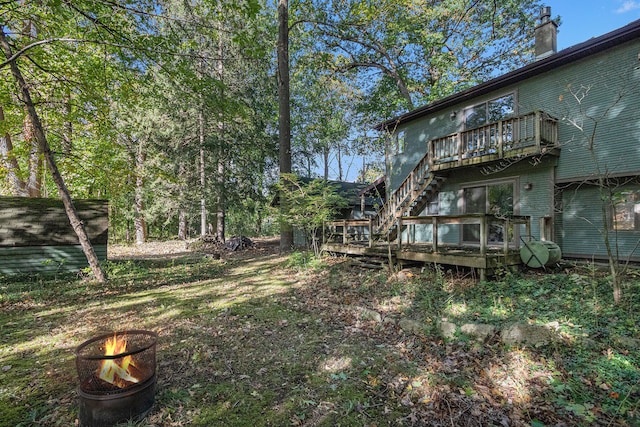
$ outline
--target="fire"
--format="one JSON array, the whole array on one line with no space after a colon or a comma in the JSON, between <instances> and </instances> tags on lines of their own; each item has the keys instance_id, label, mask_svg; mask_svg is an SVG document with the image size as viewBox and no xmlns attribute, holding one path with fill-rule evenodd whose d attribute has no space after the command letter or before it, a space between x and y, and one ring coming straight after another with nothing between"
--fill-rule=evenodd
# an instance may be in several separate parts
<instances>
[{"instance_id":1,"label":"fire","mask_svg":"<svg viewBox=\"0 0 640 427\"><path fill-rule=\"evenodd\" d=\"M131 355L128 355L120 359L113 359L103 360L98 377L103 380L120 388L124 388L132 383L138 383L140 380L133 375L132 368L135 368L135 364ZM105 343L105 356L112 356L124 353L127 345L126 340L118 340L115 334L112 339L107 339Z\"/></svg>"}]
</instances>

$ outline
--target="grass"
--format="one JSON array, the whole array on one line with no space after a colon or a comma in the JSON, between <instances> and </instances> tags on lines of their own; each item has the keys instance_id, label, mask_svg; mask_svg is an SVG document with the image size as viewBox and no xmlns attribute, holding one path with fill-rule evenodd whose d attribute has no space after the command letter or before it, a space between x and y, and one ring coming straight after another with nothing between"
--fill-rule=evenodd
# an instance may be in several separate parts
<instances>
[{"instance_id":1,"label":"grass","mask_svg":"<svg viewBox=\"0 0 640 427\"><path fill-rule=\"evenodd\" d=\"M285 426L480 425L595 425L628 426L640 424L640 358L639 349L640 285L634 276L628 277L623 304L614 307L606 275L594 269L568 267L562 274L506 273L490 282L477 284L441 269L417 271L403 277L352 268L345 259L316 260L300 252L287 256L264 252L255 256L217 260L195 256L107 262L110 281L104 286L76 276L0 277L0 426L69 426L78 421L74 348L90 337L113 330L148 329L158 332L156 401L147 418L130 426ZM449 341L440 337L437 325L444 318L458 324L470 322L492 324L499 328L515 322L556 325L560 341L541 347L504 346L497 335L481 342L465 335ZM401 325L408 318L422 328L408 333Z\"/></svg>"}]
</instances>

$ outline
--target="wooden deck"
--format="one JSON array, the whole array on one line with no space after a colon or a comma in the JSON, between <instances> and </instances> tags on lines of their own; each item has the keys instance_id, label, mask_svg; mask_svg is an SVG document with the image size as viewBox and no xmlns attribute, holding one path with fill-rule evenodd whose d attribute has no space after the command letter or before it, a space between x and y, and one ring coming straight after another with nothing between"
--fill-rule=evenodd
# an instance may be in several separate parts
<instances>
[{"instance_id":1,"label":"wooden deck","mask_svg":"<svg viewBox=\"0 0 640 427\"><path fill-rule=\"evenodd\" d=\"M504 230L510 230L511 225L525 225L525 235L530 237L530 216L497 217L492 215L476 214L463 215L403 217L398 218L398 230L411 230L411 225L431 225L432 241L416 241L409 232L399 234L399 238L392 242L384 242L384 236L375 235L371 220L357 220L335 221L326 223L324 229L324 239L322 247L323 252L370 258L387 259L391 258L391 262L401 264L409 262L416 263L450 265L478 269L481 281L485 279L487 272L497 268L523 264L520 258L519 234L509 235L504 242L489 244L486 237L489 224L500 223ZM450 225L452 224L460 225L467 224L475 224L480 226L480 241L475 244L455 245L440 243L438 230L441 225Z\"/></svg>"}]
</instances>

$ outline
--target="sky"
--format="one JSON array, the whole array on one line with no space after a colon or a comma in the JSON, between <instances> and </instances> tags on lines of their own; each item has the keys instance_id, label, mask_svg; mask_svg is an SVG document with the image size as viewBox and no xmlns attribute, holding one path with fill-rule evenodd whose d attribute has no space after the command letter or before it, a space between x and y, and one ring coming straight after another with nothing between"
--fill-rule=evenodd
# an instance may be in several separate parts
<instances>
[{"instance_id":1,"label":"sky","mask_svg":"<svg viewBox=\"0 0 640 427\"><path fill-rule=\"evenodd\" d=\"M545 0L544 4L551 7L551 14L553 19L560 15L561 24L558 29L557 42L559 51L620 28L640 18L640 0ZM358 171L362 166L362 160L361 156L348 157L343 158L347 181L355 181ZM337 175L337 168L334 161L330 166L330 179L335 179ZM319 168L316 173L321 174L322 172Z\"/></svg>"},{"instance_id":2,"label":"sky","mask_svg":"<svg viewBox=\"0 0 640 427\"><path fill-rule=\"evenodd\" d=\"M552 19L559 15L562 22L558 30L558 51L567 48L587 40L604 34L626 25L640 18L640 0L548 0L544 3L551 8Z\"/></svg>"}]
</instances>

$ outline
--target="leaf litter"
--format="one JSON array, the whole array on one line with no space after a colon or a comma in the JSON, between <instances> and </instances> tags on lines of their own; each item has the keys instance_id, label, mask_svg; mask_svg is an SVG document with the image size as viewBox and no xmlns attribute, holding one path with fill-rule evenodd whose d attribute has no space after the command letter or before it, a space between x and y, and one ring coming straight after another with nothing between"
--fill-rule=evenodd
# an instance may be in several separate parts
<instances>
[{"instance_id":1,"label":"leaf litter","mask_svg":"<svg viewBox=\"0 0 640 427\"><path fill-rule=\"evenodd\" d=\"M259 242L252 251L235 253L222 260L206 259L195 264L191 253L188 263L180 264L181 246L176 244L169 248L119 254L116 262L155 260L131 283L112 279L106 292L91 294L96 308L84 308L83 320L67 317L50 320L47 328L66 322L65 337L77 344L97 331L116 328L115 321L97 320L95 314L126 294L141 299L136 309L109 308L119 327L143 327L159 331L157 401L148 417L135 425L154 426L218 425L371 426L393 425L436 426L628 425L638 416L612 417L599 409L602 405L586 405L552 398L561 380L572 375L563 368L559 354L527 348L505 348L494 335L483 342L463 338L448 340L441 338L435 328L437 314L416 309L416 288L382 274L351 267L346 259L327 258L321 269L292 268L273 242ZM30 415L38 425L69 425L77 421L77 401L73 394L73 375L63 375L62 386L53 387L54 377L37 392L16 392L11 403L31 408ZM3 347L3 366L14 366L4 374L18 371L12 352ZM10 315L15 329L25 325L13 317L16 310L3 306L3 316ZM595 385L610 399L618 398L604 381ZM420 322L422 329L402 328L402 319ZM38 304L20 309L23 314L34 315L40 309ZM70 309L87 300L85 296L66 302ZM0 391L0 403L7 403L7 394ZM47 335L44 328L31 333ZM419 272L408 280L422 279ZM461 280L459 286L468 287L468 281ZM157 263L169 254L170 261ZM143 301L142 294L152 297ZM60 351L49 356L60 357Z\"/></svg>"}]
</instances>

